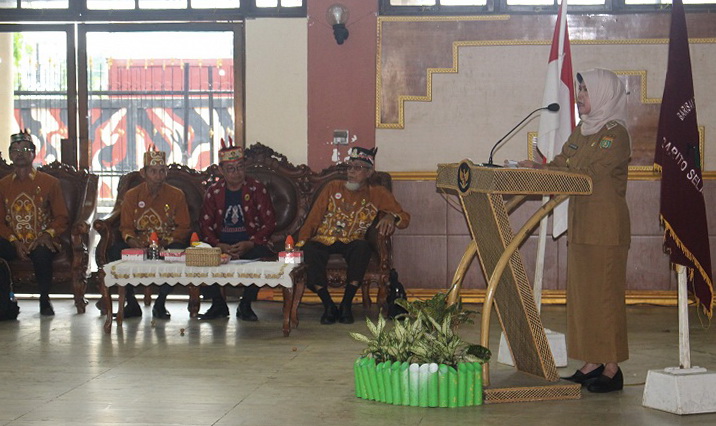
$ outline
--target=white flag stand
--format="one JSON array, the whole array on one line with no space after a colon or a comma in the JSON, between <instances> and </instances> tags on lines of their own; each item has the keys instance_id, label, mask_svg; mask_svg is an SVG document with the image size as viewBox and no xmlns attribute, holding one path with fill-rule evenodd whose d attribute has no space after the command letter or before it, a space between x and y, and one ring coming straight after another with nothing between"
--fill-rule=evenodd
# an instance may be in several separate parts
<instances>
[{"instance_id":1,"label":"white flag stand","mask_svg":"<svg viewBox=\"0 0 716 426\"><path fill-rule=\"evenodd\" d=\"M687 286L686 269L683 265L675 265L678 279L678 299L680 366L666 368L662 370L649 370L643 396L643 406L681 415L716 412L716 373L709 373L705 368L691 367L690 353Z\"/></svg>"},{"instance_id":2,"label":"white flag stand","mask_svg":"<svg viewBox=\"0 0 716 426\"><path fill-rule=\"evenodd\" d=\"M542 285L543 281L546 239L547 235L547 225L548 217L543 217L540 223L538 247L537 251L534 284L534 294L537 311L541 313ZM549 346L552 352L556 367L566 367L568 364L565 335L545 328L545 332L547 337ZM502 333L500 339L497 361L502 364L513 366L514 362L508 343L505 338L504 333ZM543 205L549 200L549 196L543 196Z\"/></svg>"}]
</instances>

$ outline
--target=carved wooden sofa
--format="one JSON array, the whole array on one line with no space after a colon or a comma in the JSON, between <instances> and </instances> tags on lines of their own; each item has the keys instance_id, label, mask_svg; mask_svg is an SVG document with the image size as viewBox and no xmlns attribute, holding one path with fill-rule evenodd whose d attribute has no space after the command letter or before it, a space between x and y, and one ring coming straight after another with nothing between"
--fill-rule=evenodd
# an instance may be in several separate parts
<instances>
[{"instance_id":1,"label":"carved wooden sofa","mask_svg":"<svg viewBox=\"0 0 716 426\"><path fill-rule=\"evenodd\" d=\"M86 276L89 259L88 250L90 226L89 222L95 210L98 181L98 177L84 170L78 170L71 166L56 162L37 168L59 179L69 215L69 228L59 236L62 247L53 260L53 291L59 286L70 285L74 296L74 303L78 313L84 313L87 302L84 297L87 283ZM31 261L17 259L8 263L12 272L16 293L25 293L31 285L36 285L33 266ZM0 158L0 179L12 172L12 166L8 165L4 159Z\"/></svg>"},{"instance_id":2,"label":"carved wooden sofa","mask_svg":"<svg viewBox=\"0 0 716 426\"><path fill-rule=\"evenodd\" d=\"M276 211L277 227L269 242L271 249L275 252L283 250L286 236L291 235L295 238L307 215L313 202L325 184L336 179L346 179L346 165L333 166L318 173L314 172L305 165L296 166L290 163L284 155L277 153L267 146L258 143L246 149L245 158L248 175L262 182L267 188ZM214 165L201 172L179 165L171 164L168 171L167 182L183 190L188 203L193 228L198 231L198 221L203 195L209 185L219 179L218 166ZM363 306L370 306L369 288L371 283L379 287L379 302L384 305L387 295L386 286L392 262L390 237L379 237L374 229L368 234L375 251L363 284ZM101 237L96 250L96 263L101 266L107 263L107 253L113 242L121 238L118 228L122 200L126 191L142 182L139 172L135 171L120 178L117 200L113 212L105 218L94 222L94 227ZM329 284L335 287L345 284L346 264L340 256L333 256L329 262L328 268ZM297 291L294 297L294 305L299 303L306 283L303 268L296 268L294 276ZM386 173L375 173L376 183L391 187L390 176ZM145 292L145 304L150 304L150 296Z\"/></svg>"}]
</instances>

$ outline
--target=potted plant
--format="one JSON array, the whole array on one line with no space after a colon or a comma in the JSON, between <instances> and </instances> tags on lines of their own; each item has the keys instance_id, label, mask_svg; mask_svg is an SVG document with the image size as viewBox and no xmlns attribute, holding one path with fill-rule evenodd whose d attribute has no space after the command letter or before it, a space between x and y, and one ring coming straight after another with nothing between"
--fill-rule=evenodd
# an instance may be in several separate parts
<instances>
[{"instance_id":1,"label":"potted plant","mask_svg":"<svg viewBox=\"0 0 716 426\"><path fill-rule=\"evenodd\" d=\"M455 331L459 325L472 322L471 317L476 312L464 310L459 302L451 306L447 305L447 293L438 293L432 299L410 302L403 300L396 301L408 312L395 320L391 328L381 314L376 324L366 318L370 337L359 333L350 333L353 338L367 345L354 365L356 393L357 397L398 405L433 407L449 407L478 405L482 404L482 363L489 361L491 354L489 349L462 340Z\"/></svg>"}]
</instances>

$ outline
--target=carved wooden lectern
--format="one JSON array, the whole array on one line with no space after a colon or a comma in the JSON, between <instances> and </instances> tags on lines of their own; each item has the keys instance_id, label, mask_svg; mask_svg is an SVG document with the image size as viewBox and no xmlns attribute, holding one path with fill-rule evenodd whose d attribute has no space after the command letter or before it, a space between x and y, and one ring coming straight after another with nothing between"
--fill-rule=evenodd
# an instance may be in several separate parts
<instances>
[{"instance_id":1,"label":"carved wooden lectern","mask_svg":"<svg viewBox=\"0 0 716 426\"><path fill-rule=\"evenodd\" d=\"M501 168L477 166L467 159L459 163L438 165L437 188L456 191L459 196L472 238L456 270L449 295L449 304L457 301L464 276L475 254L488 283L481 321L481 345L489 347L489 328L491 309L494 302L502 329L510 346L516 370L553 382L560 380L518 248L540 221L561 202L571 194L591 194L593 184L588 176L569 172L520 168ZM486 386L485 402L496 402L580 398L580 386L576 384L525 387L515 386L508 389L490 389L489 366L486 362L483 367L483 380ZM527 196L553 194L551 201L542 205L516 234L511 228L508 212ZM504 195L513 195L509 202L505 202Z\"/></svg>"}]
</instances>

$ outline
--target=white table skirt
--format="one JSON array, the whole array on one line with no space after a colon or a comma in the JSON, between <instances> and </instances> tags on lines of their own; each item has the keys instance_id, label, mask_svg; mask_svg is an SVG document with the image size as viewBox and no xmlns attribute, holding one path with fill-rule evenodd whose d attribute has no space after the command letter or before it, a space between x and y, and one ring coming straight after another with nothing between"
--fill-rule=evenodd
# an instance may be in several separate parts
<instances>
[{"instance_id":1,"label":"white table skirt","mask_svg":"<svg viewBox=\"0 0 716 426\"><path fill-rule=\"evenodd\" d=\"M290 288L294 286L289 273L299 264L291 264L280 262L269 262L257 261L246 263L230 263L212 267L201 267L187 266L182 262L150 261L137 261L119 260L104 265L103 269L106 274L104 281L106 287L131 285L132 286L156 284L183 285L213 284L226 285L251 285L276 287L280 286Z\"/></svg>"}]
</instances>

